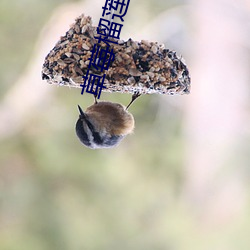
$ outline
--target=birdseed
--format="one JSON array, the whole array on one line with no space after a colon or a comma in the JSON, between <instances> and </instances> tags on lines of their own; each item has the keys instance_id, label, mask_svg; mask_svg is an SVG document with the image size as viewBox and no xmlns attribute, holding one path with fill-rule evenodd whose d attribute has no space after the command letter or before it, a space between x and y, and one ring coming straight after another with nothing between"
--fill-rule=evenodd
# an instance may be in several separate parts
<instances>
[{"instance_id":1,"label":"birdseed","mask_svg":"<svg viewBox=\"0 0 250 250\"><path fill-rule=\"evenodd\" d=\"M160 45L156 42L151 42L144 40L138 42L131 39L127 41L111 39L119 44L110 44L110 48L115 52L115 58L107 70L99 74L101 76L106 73L103 92L110 92L131 93L138 92L141 94L151 94L155 93L162 94L188 94L190 91L190 78L188 69L182 57L178 56L176 52L164 48L164 45ZM91 56L91 51L97 42L96 35L97 37L96 27L92 26L92 18L83 14L74 21L75 22L67 32L65 36L62 36L55 46L46 57L42 70L42 79L51 84L81 88L80 85L84 83L83 75L84 77L88 69L89 59ZM105 49L108 45L102 41L98 44ZM89 74L96 74L95 68L90 68Z\"/></svg>"}]
</instances>

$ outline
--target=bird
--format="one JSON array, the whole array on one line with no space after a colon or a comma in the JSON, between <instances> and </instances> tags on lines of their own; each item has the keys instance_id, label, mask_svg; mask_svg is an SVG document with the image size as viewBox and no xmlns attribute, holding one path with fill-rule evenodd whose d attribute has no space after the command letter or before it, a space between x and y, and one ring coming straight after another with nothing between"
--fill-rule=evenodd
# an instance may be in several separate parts
<instances>
[{"instance_id":1,"label":"bird","mask_svg":"<svg viewBox=\"0 0 250 250\"><path fill-rule=\"evenodd\" d=\"M107 148L111 148L117 146L121 141L127 135L132 133L134 129L135 123L133 115L127 110L133 102L140 96L139 91L133 94L131 102L126 107L121 104L108 101L103 101L97 102L96 95L94 104L87 108L84 112L78 104L79 116L75 126L76 134L82 144L87 147L93 149Z\"/></svg>"}]
</instances>

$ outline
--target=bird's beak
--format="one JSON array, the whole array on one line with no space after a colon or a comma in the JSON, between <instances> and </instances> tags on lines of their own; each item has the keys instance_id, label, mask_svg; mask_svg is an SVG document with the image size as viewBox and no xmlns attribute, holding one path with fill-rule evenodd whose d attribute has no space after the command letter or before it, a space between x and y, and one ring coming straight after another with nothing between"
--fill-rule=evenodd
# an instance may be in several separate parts
<instances>
[{"instance_id":1,"label":"bird's beak","mask_svg":"<svg viewBox=\"0 0 250 250\"><path fill-rule=\"evenodd\" d=\"M79 105L78 106L78 107L81 119L82 118L86 118L85 114Z\"/></svg>"}]
</instances>

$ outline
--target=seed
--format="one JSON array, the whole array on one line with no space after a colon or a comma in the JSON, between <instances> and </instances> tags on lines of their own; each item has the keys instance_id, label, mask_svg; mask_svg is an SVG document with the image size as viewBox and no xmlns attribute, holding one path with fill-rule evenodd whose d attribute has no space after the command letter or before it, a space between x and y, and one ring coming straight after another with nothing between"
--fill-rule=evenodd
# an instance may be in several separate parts
<instances>
[{"instance_id":1,"label":"seed","mask_svg":"<svg viewBox=\"0 0 250 250\"><path fill-rule=\"evenodd\" d=\"M60 42L60 47L63 47L69 43L69 41L67 40L63 42L61 44Z\"/></svg>"},{"instance_id":2,"label":"seed","mask_svg":"<svg viewBox=\"0 0 250 250\"><path fill-rule=\"evenodd\" d=\"M66 52L65 55L70 58L72 54L68 52Z\"/></svg>"},{"instance_id":3,"label":"seed","mask_svg":"<svg viewBox=\"0 0 250 250\"><path fill-rule=\"evenodd\" d=\"M86 31L87 30L87 26L83 26L81 30L81 32L83 35Z\"/></svg>"},{"instance_id":4,"label":"seed","mask_svg":"<svg viewBox=\"0 0 250 250\"><path fill-rule=\"evenodd\" d=\"M80 29L79 25L75 25L75 30L78 35L80 33Z\"/></svg>"},{"instance_id":5,"label":"seed","mask_svg":"<svg viewBox=\"0 0 250 250\"><path fill-rule=\"evenodd\" d=\"M74 48L73 47L72 52L77 54L79 55L83 55L86 53L84 51Z\"/></svg>"},{"instance_id":6,"label":"seed","mask_svg":"<svg viewBox=\"0 0 250 250\"><path fill-rule=\"evenodd\" d=\"M118 40L118 44L121 45L125 43L123 40Z\"/></svg>"},{"instance_id":7,"label":"seed","mask_svg":"<svg viewBox=\"0 0 250 250\"><path fill-rule=\"evenodd\" d=\"M83 43L82 46L83 49L88 50L90 49L89 46L85 43Z\"/></svg>"},{"instance_id":8,"label":"seed","mask_svg":"<svg viewBox=\"0 0 250 250\"><path fill-rule=\"evenodd\" d=\"M80 60L80 56L77 54L73 53L74 58L78 61Z\"/></svg>"},{"instance_id":9,"label":"seed","mask_svg":"<svg viewBox=\"0 0 250 250\"><path fill-rule=\"evenodd\" d=\"M58 59L60 60L57 60L58 64L61 66L66 66L67 65L62 59Z\"/></svg>"},{"instance_id":10,"label":"seed","mask_svg":"<svg viewBox=\"0 0 250 250\"><path fill-rule=\"evenodd\" d=\"M69 64L76 61L74 60L76 59L71 58L67 58L63 60L65 62L63 63Z\"/></svg>"},{"instance_id":11,"label":"seed","mask_svg":"<svg viewBox=\"0 0 250 250\"><path fill-rule=\"evenodd\" d=\"M133 49L138 49L139 47L137 43L133 41L132 44Z\"/></svg>"},{"instance_id":12,"label":"seed","mask_svg":"<svg viewBox=\"0 0 250 250\"><path fill-rule=\"evenodd\" d=\"M79 75L83 75L84 73L83 72L79 67L75 66L74 68L75 72L79 74Z\"/></svg>"},{"instance_id":13,"label":"seed","mask_svg":"<svg viewBox=\"0 0 250 250\"><path fill-rule=\"evenodd\" d=\"M151 50L155 55L157 53L158 49L154 44L151 48Z\"/></svg>"},{"instance_id":14,"label":"seed","mask_svg":"<svg viewBox=\"0 0 250 250\"><path fill-rule=\"evenodd\" d=\"M152 66L149 70L150 72L154 72L155 70L154 66L153 68Z\"/></svg>"},{"instance_id":15,"label":"seed","mask_svg":"<svg viewBox=\"0 0 250 250\"><path fill-rule=\"evenodd\" d=\"M154 77L154 73L149 71L148 70L147 74L152 80Z\"/></svg>"},{"instance_id":16,"label":"seed","mask_svg":"<svg viewBox=\"0 0 250 250\"><path fill-rule=\"evenodd\" d=\"M118 53L115 57L115 58L118 62L122 62L124 60L122 58Z\"/></svg>"},{"instance_id":17,"label":"seed","mask_svg":"<svg viewBox=\"0 0 250 250\"><path fill-rule=\"evenodd\" d=\"M142 75L140 78L141 80L147 82L145 81L149 81L149 76L147 75Z\"/></svg>"},{"instance_id":18,"label":"seed","mask_svg":"<svg viewBox=\"0 0 250 250\"><path fill-rule=\"evenodd\" d=\"M78 76L76 77L72 77L72 80L77 83L81 83L85 81L83 80L82 76Z\"/></svg>"},{"instance_id":19,"label":"seed","mask_svg":"<svg viewBox=\"0 0 250 250\"><path fill-rule=\"evenodd\" d=\"M129 74L133 76L141 76L142 74L140 71L134 68L130 68L129 70Z\"/></svg>"},{"instance_id":20,"label":"seed","mask_svg":"<svg viewBox=\"0 0 250 250\"><path fill-rule=\"evenodd\" d=\"M127 81L128 81L129 84L135 84L135 81L134 77L129 77Z\"/></svg>"},{"instance_id":21,"label":"seed","mask_svg":"<svg viewBox=\"0 0 250 250\"><path fill-rule=\"evenodd\" d=\"M142 40L141 43L149 47L150 47L150 45L149 41L146 40Z\"/></svg>"}]
</instances>

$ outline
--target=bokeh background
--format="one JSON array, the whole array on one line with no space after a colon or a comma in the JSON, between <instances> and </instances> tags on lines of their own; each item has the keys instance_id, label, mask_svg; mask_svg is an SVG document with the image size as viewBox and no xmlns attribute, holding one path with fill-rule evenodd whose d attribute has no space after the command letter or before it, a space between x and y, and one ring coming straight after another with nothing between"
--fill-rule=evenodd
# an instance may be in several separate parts
<instances>
[{"instance_id":1,"label":"bokeh background","mask_svg":"<svg viewBox=\"0 0 250 250\"><path fill-rule=\"evenodd\" d=\"M81 95L80 90L49 85L41 80L41 69L44 58L60 36L64 34L76 17L82 13L92 16L96 25L101 16L104 0L71 1L67 0L1 0L0 7L0 250L109 250L114 249L129 250L250 250L250 119L250 0L157 0L143 0L131 1L125 20L121 38L128 39L158 41L184 57L189 68L192 79L192 90L189 96L169 96L149 95L140 97L130 109L136 120L135 133L126 138L116 149L92 150L82 147L75 135L74 126L78 116L77 103L85 108L93 103L93 97L87 94ZM124 94L102 94L102 99L127 104L132 96Z\"/></svg>"}]
</instances>

